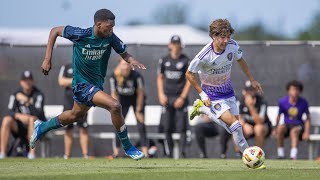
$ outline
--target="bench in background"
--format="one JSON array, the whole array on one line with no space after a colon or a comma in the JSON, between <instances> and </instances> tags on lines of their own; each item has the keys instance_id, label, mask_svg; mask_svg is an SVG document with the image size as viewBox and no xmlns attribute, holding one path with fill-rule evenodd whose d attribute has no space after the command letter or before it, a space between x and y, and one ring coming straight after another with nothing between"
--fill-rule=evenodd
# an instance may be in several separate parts
<instances>
[{"instance_id":1,"label":"bench in background","mask_svg":"<svg viewBox=\"0 0 320 180\"><path fill-rule=\"evenodd\" d=\"M318 150L319 146L320 136L319 132L320 124L320 107L310 106L311 120L311 127L312 125L311 133L309 141L309 159L314 159L317 155ZM109 112L104 109L97 107L89 109L87 119L89 125L112 125L111 117ZM145 122L146 126L158 126L160 122L161 110L161 106L155 105L147 105L145 111ZM49 118L54 117L60 114L63 110L63 105L45 105L44 109L46 117ZM114 132L101 132L99 133L90 133L90 137L94 138L103 139L111 139L115 142L115 136ZM277 124L276 123L276 119L278 112L278 106L269 106L267 111L269 118L273 125ZM174 142L174 158L179 158L179 144L180 134L174 132L173 136ZM132 108L131 107L125 120L127 125L136 125L136 119ZM165 140L165 135L162 133L148 133L148 138L157 140L160 139ZM48 154L48 150L45 143L41 143L41 154L43 158ZM129 133L129 137L133 139L139 139L139 133ZM53 133L54 136L60 136L64 135L64 130L58 130ZM193 120L194 121L189 121L191 126L197 125L197 119ZM283 117L281 117L280 123L283 123ZM191 132L187 134L191 137ZM76 133L74 137L79 137ZM191 107L190 105L189 110L190 112Z\"/></svg>"}]
</instances>

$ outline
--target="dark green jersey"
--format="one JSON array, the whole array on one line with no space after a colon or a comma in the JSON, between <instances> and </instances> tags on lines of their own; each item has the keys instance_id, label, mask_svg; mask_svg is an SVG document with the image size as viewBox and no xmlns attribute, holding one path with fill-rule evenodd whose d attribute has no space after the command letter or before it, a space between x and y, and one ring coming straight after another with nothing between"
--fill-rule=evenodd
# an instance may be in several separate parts
<instances>
[{"instance_id":1,"label":"dark green jersey","mask_svg":"<svg viewBox=\"0 0 320 180\"><path fill-rule=\"evenodd\" d=\"M84 29L78 27L66 26L63 31L62 36L70 40L74 43L73 48L73 75L72 88L79 83L83 83L87 82L101 88L103 87L104 80L106 73L108 62L111 52L111 47L119 54L125 53L127 48L127 47L113 32L112 36L104 38L99 38L95 36L93 27L88 28Z\"/></svg>"}]
</instances>

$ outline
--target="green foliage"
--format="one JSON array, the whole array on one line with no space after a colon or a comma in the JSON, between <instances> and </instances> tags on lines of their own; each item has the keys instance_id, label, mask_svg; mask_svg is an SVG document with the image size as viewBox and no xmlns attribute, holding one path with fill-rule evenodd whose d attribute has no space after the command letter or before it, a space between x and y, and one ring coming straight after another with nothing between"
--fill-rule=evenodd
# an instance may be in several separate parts
<instances>
[{"instance_id":1,"label":"green foliage","mask_svg":"<svg viewBox=\"0 0 320 180\"><path fill-rule=\"evenodd\" d=\"M153 14L154 23L159 24L185 24L187 23L188 15L187 9L188 9L187 5L183 3L177 3L173 2L171 3L165 4L156 9Z\"/></svg>"},{"instance_id":2,"label":"green foliage","mask_svg":"<svg viewBox=\"0 0 320 180\"><path fill-rule=\"evenodd\" d=\"M257 24L254 24L245 28L235 32L235 34L234 38L238 40L282 40L287 38L280 35L281 34L276 34L269 31L260 23L255 23Z\"/></svg>"},{"instance_id":3,"label":"green foliage","mask_svg":"<svg viewBox=\"0 0 320 180\"><path fill-rule=\"evenodd\" d=\"M297 39L302 40L320 40L320 13L318 13L313 19L310 25L304 30L298 34Z\"/></svg>"}]
</instances>

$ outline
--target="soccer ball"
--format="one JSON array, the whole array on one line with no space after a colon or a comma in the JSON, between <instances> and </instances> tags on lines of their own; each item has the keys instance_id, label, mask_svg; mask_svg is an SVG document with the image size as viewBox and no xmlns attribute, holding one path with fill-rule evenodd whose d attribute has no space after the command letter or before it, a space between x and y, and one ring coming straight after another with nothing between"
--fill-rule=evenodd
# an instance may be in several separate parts
<instances>
[{"instance_id":1,"label":"soccer ball","mask_svg":"<svg viewBox=\"0 0 320 180\"><path fill-rule=\"evenodd\" d=\"M254 146L252 147L248 147L243 153L242 159L245 165L250 168L257 168L264 164L265 158L265 154L263 150L259 147L258 146Z\"/></svg>"}]
</instances>

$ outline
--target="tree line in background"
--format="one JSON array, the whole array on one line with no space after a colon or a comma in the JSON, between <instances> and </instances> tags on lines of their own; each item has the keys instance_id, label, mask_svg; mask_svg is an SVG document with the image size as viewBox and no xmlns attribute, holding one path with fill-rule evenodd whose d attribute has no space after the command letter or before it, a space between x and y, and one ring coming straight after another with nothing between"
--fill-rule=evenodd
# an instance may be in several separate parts
<instances>
[{"instance_id":1,"label":"tree line in background","mask_svg":"<svg viewBox=\"0 0 320 180\"><path fill-rule=\"evenodd\" d=\"M277 33L272 31L265 27L261 22L257 22L244 28L237 30L235 34L235 39L240 40L320 40L320 12L315 15L310 24L301 31L296 34L295 37L289 37L281 33ZM193 24L189 22L188 5L181 3L168 3L170 4L165 4L159 7L153 12L152 17L153 23L158 24L188 24L197 28L203 31L208 32L209 27L208 26L208 22L203 22L199 24ZM127 25L132 25L132 26L136 25L147 24L147 23L141 20L132 20L127 23Z\"/></svg>"}]
</instances>

